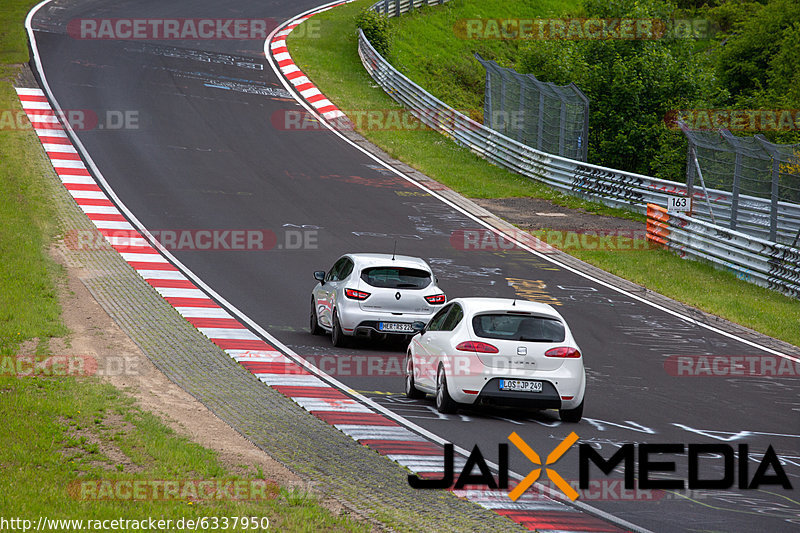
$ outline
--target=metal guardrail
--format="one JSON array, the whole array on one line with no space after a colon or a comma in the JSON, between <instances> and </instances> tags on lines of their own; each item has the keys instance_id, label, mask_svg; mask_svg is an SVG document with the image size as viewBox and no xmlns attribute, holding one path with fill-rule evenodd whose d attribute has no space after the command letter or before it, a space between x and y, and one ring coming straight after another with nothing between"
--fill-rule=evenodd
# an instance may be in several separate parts
<instances>
[{"instance_id":1,"label":"metal guardrail","mask_svg":"<svg viewBox=\"0 0 800 533\"><path fill-rule=\"evenodd\" d=\"M359 29L358 51L365 69L392 98L408 107L411 113L428 126L439 131L487 160L527 177L541 181L563 192L609 205L645 213L647 203L666 205L668 196L690 196L686 184L613 169L564 158L536 150L488 128L457 111L430 94L399 72L377 53ZM769 237L771 202L766 199L743 195L738 196L738 228L759 237ZM711 208L718 224L729 225L734 201L732 192L708 188L708 199L702 190L693 189L694 217L711 220ZM777 240L791 244L800 226L800 205L780 202L778 207ZM391 17L425 5L438 5L448 0L383 0L371 6L373 10Z\"/></svg>"},{"instance_id":2,"label":"metal guardrail","mask_svg":"<svg viewBox=\"0 0 800 533\"><path fill-rule=\"evenodd\" d=\"M388 17L394 16L398 16L403 13L426 6L441 5L451 0L383 0L371 6L373 10L382 14Z\"/></svg>"},{"instance_id":3,"label":"metal guardrail","mask_svg":"<svg viewBox=\"0 0 800 533\"><path fill-rule=\"evenodd\" d=\"M771 242L736 231L723 228L695 218L677 214L668 214L666 209L650 203L647 207L647 239L676 251L682 256L709 261L735 273L739 278L767 288L779 291L794 298L800 299L800 249Z\"/></svg>"}]
</instances>

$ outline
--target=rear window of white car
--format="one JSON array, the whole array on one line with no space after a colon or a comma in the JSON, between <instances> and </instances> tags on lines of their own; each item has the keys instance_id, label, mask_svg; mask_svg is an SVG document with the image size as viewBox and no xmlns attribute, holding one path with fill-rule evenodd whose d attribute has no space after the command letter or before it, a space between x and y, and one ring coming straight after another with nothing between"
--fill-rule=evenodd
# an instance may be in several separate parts
<instances>
[{"instance_id":1,"label":"rear window of white car","mask_svg":"<svg viewBox=\"0 0 800 533\"><path fill-rule=\"evenodd\" d=\"M373 267L364 269L361 274L361 279L371 286L381 288L402 289L422 289L428 286L431 281L431 274L423 270L403 267L382 267Z\"/></svg>"},{"instance_id":2,"label":"rear window of white car","mask_svg":"<svg viewBox=\"0 0 800 533\"><path fill-rule=\"evenodd\" d=\"M563 342L565 338L565 329L563 323L558 319L526 315L513 315L498 313L489 313L473 316L472 323L476 335L483 338L530 342Z\"/></svg>"}]
</instances>

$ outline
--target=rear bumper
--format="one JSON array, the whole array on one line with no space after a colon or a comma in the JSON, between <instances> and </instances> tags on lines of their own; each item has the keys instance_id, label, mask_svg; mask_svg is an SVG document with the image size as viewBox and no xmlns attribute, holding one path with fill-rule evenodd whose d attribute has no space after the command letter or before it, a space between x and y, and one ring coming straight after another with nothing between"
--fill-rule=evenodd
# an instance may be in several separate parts
<instances>
[{"instance_id":1,"label":"rear bumper","mask_svg":"<svg viewBox=\"0 0 800 533\"><path fill-rule=\"evenodd\" d=\"M339 314L339 320L345 334L352 336L356 335L361 336L368 336L378 334L398 335L405 336L411 336L415 334L413 330L406 332L392 332L380 331L378 328L378 322L388 322L408 324L410 326L413 322L420 321L426 324L432 317L434 313L426 314L414 314L408 313L398 314L390 313L368 312L363 311L357 307L347 306L337 310Z\"/></svg>"},{"instance_id":2,"label":"rear bumper","mask_svg":"<svg viewBox=\"0 0 800 533\"><path fill-rule=\"evenodd\" d=\"M574 409L582 402L585 392L585 371L581 360L566 360L559 369L552 371L512 371L483 366L482 372L471 372L467 375L448 375L447 385L450 396L457 402L466 404L507 406L536 409ZM508 378L542 381L543 385L541 392L521 392L500 390L499 386L500 380ZM478 393L469 393L465 391L478 391Z\"/></svg>"},{"instance_id":3,"label":"rear bumper","mask_svg":"<svg viewBox=\"0 0 800 533\"><path fill-rule=\"evenodd\" d=\"M494 378L487 383L480 392L474 405L502 406L538 409L560 409L562 406L562 401L554 385L548 381L543 381L543 390L537 393L505 391L499 388L501 378Z\"/></svg>"}]
</instances>

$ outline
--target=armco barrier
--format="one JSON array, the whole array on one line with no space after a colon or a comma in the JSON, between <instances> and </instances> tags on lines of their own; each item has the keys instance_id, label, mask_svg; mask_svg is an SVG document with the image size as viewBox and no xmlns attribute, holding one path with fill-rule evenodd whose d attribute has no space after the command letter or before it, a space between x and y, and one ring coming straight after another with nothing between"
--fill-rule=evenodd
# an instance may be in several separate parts
<instances>
[{"instance_id":1,"label":"armco barrier","mask_svg":"<svg viewBox=\"0 0 800 533\"><path fill-rule=\"evenodd\" d=\"M400 73L378 53L359 29L358 51L365 69L392 98L408 107L411 113L428 126L439 131L487 160L530 178L541 181L565 193L644 213L648 204L666 205L668 196L688 196L689 192L685 184L607 168L564 158L538 151L490 129L453 109L430 94ZM738 207L738 230L763 238L769 235L770 200L740 195ZM695 189L692 193L695 217L711 221L710 202L716 224L730 225L732 192L708 189L708 200L702 190ZM779 202L777 241L791 243L800 227L800 205ZM439 5L446 0L383 0L371 6L375 11L388 16L394 16L425 5Z\"/></svg>"},{"instance_id":2,"label":"armco barrier","mask_svg":"<svg viewBox=\"0 0 800 533\"><path fill-rule=\"evenodd\" d=\"M739 232L726 229L695 218L678 214L668 214L665 208L652 204L647 205L647 239L676 251L682 256L709 261L735 273L739 278L783 293L792 297L800 299L800 249L774 243Z\"/></svg>"}]
</instances>

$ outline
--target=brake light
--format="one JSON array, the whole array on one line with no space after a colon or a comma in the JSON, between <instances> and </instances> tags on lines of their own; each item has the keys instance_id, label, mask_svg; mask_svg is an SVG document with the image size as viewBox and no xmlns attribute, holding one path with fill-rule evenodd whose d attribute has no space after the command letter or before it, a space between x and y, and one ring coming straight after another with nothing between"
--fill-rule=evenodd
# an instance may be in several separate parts
<instances>
[{"instance_id":1,"label":"brake light","mask_svg":"<svg viewBox=\"0 0 800 533\"><path fill-rule=\"evenodd\" d=\"M464 351L480 353L497 353L500 351L496 347L490 344L484 342L478 341L466 341L457 345L456 348L457 350Z\"/></svg>"},{"instance_id":2,"label":"brake light","mask_svg":"<svg viewBox=\"0 0 800 533\"><path fill-rule=\"evenodd\" d=\"M577 349L570 347L558 347L549 350L545 352L545 356L549 357L566 358L581 358L581 353Z\"/></svg>"},{"instance_id":3,"label":"brake light","mask_svg":"<svg viewBox=\"0 0 800 533\"><path fill-rule=\"evenodd\" d=\"M370 295L370 293L353 289L347 288L345 290L345 294L348 298L356 300L363 300L367 299Z\"/></svg>"},{"instance_id":4,"label":"brake light","mask_svg":"<svg viewBox=\"0 0 800 533\"><path fill-rule=\"evenodd\" d=\"M446 298L445 294L438 294L436 295L426 296L425 299L429 304L436 305L443 304L446 302Z\"/></svg>"}]
</instances>

